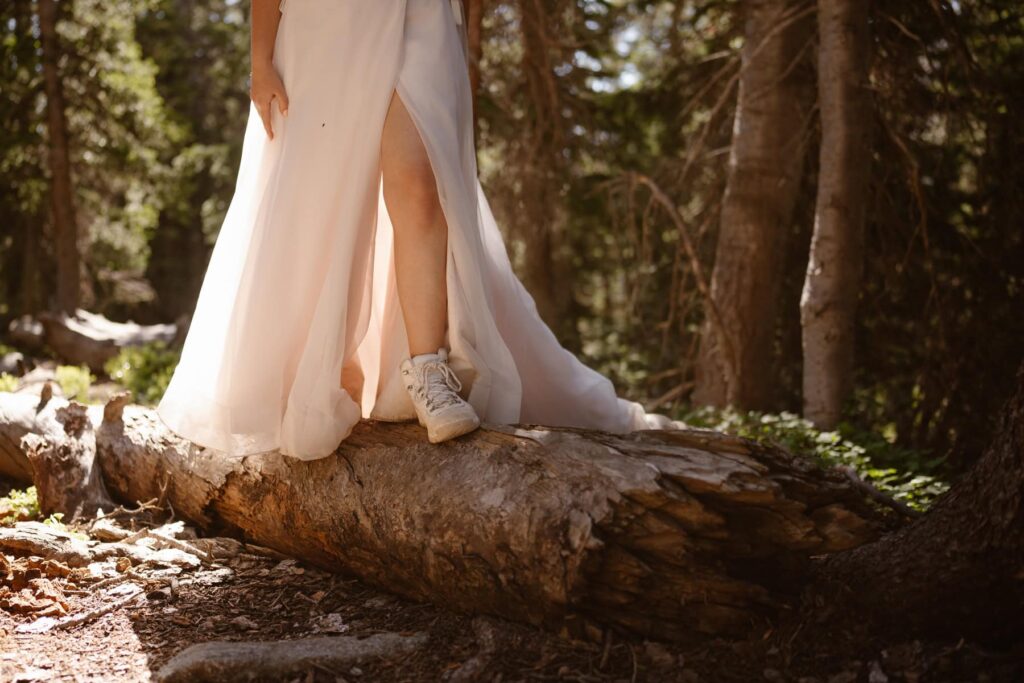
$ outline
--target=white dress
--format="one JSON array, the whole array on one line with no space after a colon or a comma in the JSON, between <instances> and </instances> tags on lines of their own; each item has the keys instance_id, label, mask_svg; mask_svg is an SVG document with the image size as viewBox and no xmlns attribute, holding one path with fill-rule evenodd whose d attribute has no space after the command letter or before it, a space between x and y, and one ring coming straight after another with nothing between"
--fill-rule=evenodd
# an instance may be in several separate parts
<instances>
[{"instance_id":1,"label":"white dress","mask_svg":"<svg viewBox=\"0 0 1024 683\"><path fill-rule=\"evenodd\" d=\"M286 119L273 107L274 140L267 138L255 108L251 106L234 194L211 256L179 362L156 412L169 429L191 441L235 457L272 450L306 460L330 455L361 418L400 420L416 416L397 369L409 350L395 283L392 227L382 195L379 151L383 124L393 90L397 89L425 143L448 228L447 277L450 365L462 382L463 394L485 423L522 423L592 428L615 432L669 426L669 421L617 396L612 383L564 349L539 316L533 300L513 272L499 229L478 181L473 136L471 95L459 2L443 0L284 0L273 58L291 102Z\"/></svg>"}]
</instances>

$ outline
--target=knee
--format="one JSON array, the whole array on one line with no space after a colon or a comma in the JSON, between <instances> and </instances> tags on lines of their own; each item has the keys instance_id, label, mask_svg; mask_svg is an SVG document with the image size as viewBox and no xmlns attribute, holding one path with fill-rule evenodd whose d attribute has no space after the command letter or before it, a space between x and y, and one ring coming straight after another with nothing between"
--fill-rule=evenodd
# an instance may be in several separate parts
<instances>
[{"instance_id":1,"label":"knee","mask_svg":"<svg viewBox=\"0 0 1024 683\"><path fill-rule=\"evenodd\" d=\"M414 159L402 161L384 169L384 196L390 210L399 210L404 216L409 216L415 225L428 226L435 224L434 219L441 211L436 182L430 163L426 156L422 155Z\"/></svg>"}]
</instances>

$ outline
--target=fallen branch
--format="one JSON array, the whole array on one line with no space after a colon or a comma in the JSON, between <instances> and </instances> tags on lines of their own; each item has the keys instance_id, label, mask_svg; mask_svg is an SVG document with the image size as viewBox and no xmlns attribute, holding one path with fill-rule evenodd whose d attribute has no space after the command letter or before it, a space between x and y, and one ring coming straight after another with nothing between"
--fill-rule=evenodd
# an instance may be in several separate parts
<instances>
[{"instance_id":1,"label":"fallen branch","mask_svg":"<svg viewBox=\"0 0 1024 683\"><path fill-rule=\"evenodd\" d=\"M91 621L126 605L145 592L141 587L137 591L114 601L75 615L58 619L47 616L41 617L29 623L20 625L15 628L15 633L44 633L54 630L65 630Z\"/></svg>"},{"instance_id":2,"label":"fallen branch","mask_svg":"<svg viewBox=\"0 0 1024 683\"><path fill-rule=\"evenodd\" d=\"M197 566L203 561L199 556L205 556L206 552L197 550L183 551L176 547L155 550L144 545L124 542L100 542L79 538L69 532L52 525L32 521L20 523L13 527L0 527L0 548L26 555L34 555L63 563L71 567L85 567L92 563L118 557L127 557L134 563L155 563L172 566ZM166 537L157 540L166 542Z\"/></svg>"},{"instance_id":3,"label":"fallen branch","mask_svg":"<svg viewBox=\"0 0 1024 683\"><path fill-rule=\"evenodd\" d=\"M250 681L257 677L273 679L285 679L288 674L298 672L311 667L336 668L371 659L400 657L425 646L427 639L425 633L406 636L392 633L380 633L362 639L353 636L321 637L269 642L209 642L191 646L176 654L155 676L160 683L199 682L228 683L235 681Z\"/></svg>"}]
</instances>

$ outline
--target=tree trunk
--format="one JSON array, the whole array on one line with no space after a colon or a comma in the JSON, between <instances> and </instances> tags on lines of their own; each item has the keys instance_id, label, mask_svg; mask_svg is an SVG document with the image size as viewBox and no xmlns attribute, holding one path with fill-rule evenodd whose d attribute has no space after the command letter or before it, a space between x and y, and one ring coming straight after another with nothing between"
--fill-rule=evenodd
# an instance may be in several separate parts
<instances>
[{"instance_id":1,"label":"tree trunk","mask_svg":"<svg viewBox=\"0 0 1024 683\"><path fill-rule=\"evenodd\" d=\"M577 335L569 322L567 314L572 304L572 288L563 285L569 278L569 264L562 251L565 216L565 194L570 170L564 159L566 144L564 106L552 55L564 49L558 42L564 37L564 22L545 0L520 0L522 55L521 65L529 103L528 122L523 133L518 198L521 209L516 214L514 225L523 242L522 279L535 302L540 315L562 340L570 344Z\"/></svg>"},{"instance_id":2,"label":"tree trunk","mask_svg":"<svg viewBox=\"0 0 1024 683\"><path fill-rule=\"evenodd\" d=\"M74 202L74 193L71 177L69 140L65 110L63 87L59 70L61 51L56 25L58 11L55 0L38 0L39 27L43 52L43 68L47 106L50 170L51 176L50 195L55 231L57 270L57 310L73 314L80 301L81 273L78 246L78 234Z\"/></svg>"},{"instance_id":3,"label":"tree trunk","mask_svg":"<svg viewBox=\"0 0 1024 683\"><path fill-rule=\"evenodd\" d=\"M722 324L712 324L710 310L702 330L693 399L696 403L719 406L731 404L746 409L770 409L773 396L775 337L783 261L802 172L811 91L804 56L813 23L802 3L795 0L753 0L748 3L735 123L710 296ZM725 343L718 338L721 333L729 336Z\"/></svg>"},{"instance_id":4,"label":"tree trunk","mask_svg":"<svg viewBox=\"0 0 1024 683\"><path fill-rule=\"evenodd\" d=\"M801 304L801 322L803 338L803 415L822 429L833 429L838 422L843 404L852 389L855 311L863 273L864 229L871 162L872 101L868 81L870 45L868 4L859 0L818 0L819 41L818 88L822 133L815 222Z\"/></svg>"},{"instance_id":5,"label":"tree trunk","mask_svg":"<svg viewBox=\"0 0 1024 683\"><path fill-rule=\"evenodd\" d=\"M817 633L826 639L832 631L851 630L879 637L892 634L904 639L919 637L1018 638L1024 625L1024 364L1018 369L1016 394L1003 409L995 439L975 467L918 521L872 544L827 558L819 572L815 590L805 608L814 622L832 621L830 631Z\"/></svg>"},{"instance_id":6,"label":"tree trunk","mask_svg":"<svg viewBox=\"0 0 1024 683\"><path fill-rule=\"evenodd\" d=\"M102 423L94 430L97 457L108 491L125 502L161 498L179 515L212 532L228 530L333 571L341 571L400 594L464 611L497 614L586 637L608 623L642 635L682 641L720 634L747 634L794 597L809 567L809 556L850 548L878 536L877 517L843 475L821 470L802 457L706 430L658 431L620 436L564 429L487 427L454 442L431 446L416 424L361 423L331 457L306 462L275 453L232 460L185 442L165 429L152 410L124 403L123 395L108 402Z\"/></svg>"},{"instance_id":7,"label":"tree trunk","mask_svg":"<svg viewBox=\"0 0 1024 683\"><path fill-rule=\"evenodd\" d=\"M477 99L481 83L482 35L483 0L467 0L465 5L466 13L470 79L474 108L474 133L477 131L476 121L478 117Z\"/></svg>"},{"instance_id":8,"label":"tree trunk","mask_svg":"<svg viewBox=\"0 0 1024 683\"><path fill-rule=\"evenodd\" d=\"M41 291L40 270L40 242L39 238L40 226L29 221L27 217L22 216L21 227L24 240L22 244L21 255L20 273L17 303L19 313L26 314L31 314L42 310L44 298Z\"/></svg>"},{"instance_id":9,"label":"tree trunk","mask_svg":"<svg viewBox=\"0 0 1024 683\"><path fill-rule=\"evenodd\" d=\"M6 330L10 320L22 314L39 312L46 303L42 291L40 247L43 220L40 215L41 209L34 206L32 212L15 200L17 193L16 187L21 184L14 176L8 176L2 202L7 205L0 206L0 225L4 225L13 239L0 262L5 290L3 296L8 306L0 315L0 329ZM8 33L17 36L31 36L37 16L30 0L11 0L8 4ZM18 106L5 122L7 141L28 135L38 126L38 113L28 106ZM36 61L37 47L27 40L18 40L16 49L6 52L6 58L18 63Z\"/></svg>"}]
</instances>

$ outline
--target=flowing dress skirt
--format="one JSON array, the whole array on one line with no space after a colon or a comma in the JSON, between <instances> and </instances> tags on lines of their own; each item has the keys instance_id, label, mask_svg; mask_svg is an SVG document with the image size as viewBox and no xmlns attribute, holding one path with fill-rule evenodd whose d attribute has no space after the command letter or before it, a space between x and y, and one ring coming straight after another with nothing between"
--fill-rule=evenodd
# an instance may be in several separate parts
<instances>
[{"instance_id":1,"label":"flowing dress skirt","mask_svg":"<svg viewBox=\"0 0 1024 683\"><path fill-rule=\"evenodd\" d=\"M192 442L235 456L275 450L304 460L329 456L361 418L399 420L416 417L400 378L399 365L409 350L395 282L392 225L381 193L380 146L385 116L395 90L410 113L428 152L448 230L447 281L450 363L463 385L463 394L485 423L524 423L592 428L620 432L666 425L667 420L617 396L612 383L564 349L539 316L533 300L513 272L499 229L478 181L473 138L472 103L458 3L440 0L284 0L273 58L291 101L287 118L273 106L274 140L268 140L254 106L250 110L234 194L211 256L179 362L156 412L169 428Z\"/></svg>"}]
</instances>

